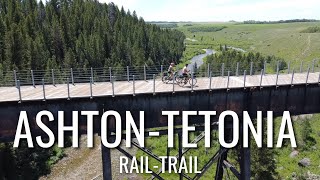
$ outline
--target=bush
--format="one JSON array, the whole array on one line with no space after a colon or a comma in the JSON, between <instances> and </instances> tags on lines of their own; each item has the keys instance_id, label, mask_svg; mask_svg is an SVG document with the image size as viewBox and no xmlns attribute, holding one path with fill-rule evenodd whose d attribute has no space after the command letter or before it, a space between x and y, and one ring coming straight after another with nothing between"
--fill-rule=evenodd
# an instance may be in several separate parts
<instances>
[{"instance_id":1,"label":"bush","mask_svg":"<svg viewBox=\"0 0 320 180\"><path fill-rule=\"evenodd\" d=\"M191 27L187 28L189 32L190 31L191 33L198 32L214 32L219 31L227 27L225 26L219 26L221 27L217 26L216 27L214 26L198 26L196 27Z\"/></svg>"},{"instance_id":2,"label":"bush","mask_svg":"<svg viewBox=\"0 0 320 180\"><path fill-rule=\"evenodd\" d=\"M64 155L63 149L56 146L48 149L44 149L36 145L34 148L28 148L26 142L21 142L19 148L13 148L12 143L6 143L1 145L0 150L0 156L2 153L2 158L0 162L0 168L1 166L0 172L3 172L2 174L0 173L0 179L25 179L27 176L27 179L37 179L41 176L50 173L50 169L52 165L62 158Z\"/></svg>"},{"instance_id":3,"label":"bush","mask_svg":"<svg viewBox=\"0 0 320 180\"><path fill-rule=\"evenodd\" d=\"M314 27L309 27L306 29L300 32L303 33L320 33L320 27L318 26L312 26Z\"/></svg>"},{"instance_id":4,"label":"bush","mask_svg":"<svg viewBox=\"0 0 320 180\"><path fill-rule=\"evenodd\" d=\"M302 132L303 148L304 150L308 150L313 146L317 143L316 142L315 138L313 138L311 134L312 134L312 130L311 125L309 120L307 119L308 120L304 120L302 124Z\"/></svg>"}]
</instances>

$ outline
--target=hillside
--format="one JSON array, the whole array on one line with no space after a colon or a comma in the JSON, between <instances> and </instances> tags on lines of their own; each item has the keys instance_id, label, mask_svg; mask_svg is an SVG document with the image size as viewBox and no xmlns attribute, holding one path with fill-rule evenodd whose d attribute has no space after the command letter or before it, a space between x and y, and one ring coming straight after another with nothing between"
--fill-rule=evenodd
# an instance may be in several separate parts
<instances>
[{"instance_id":1,"label":"hillside","mask_svg":"<svg viewBox=\"0 0 320 180\"><path fill-rule=\"evenodd\" d=\"M219 49L220 44L244 49L245 51L258 52L267 55L273 55L277 57L282 58L286 61L292 61L295 65L299 64L301 60L305 62L309 62L320 57L320 33L301 33L309 27L315 27L320 25L320 22L300 22L296 23L266 24L253 24L231 23L196 23L190 24L180 23L177 29L185 33L186 37L193 40L186 40L187 47L186 51L193 52L205 48L213 48L217 50ZM222 29L218 31L207 32L207 28L214 29ZM198 28L197 32L190 30L190 28Z\"/></svg>"},{"instance_id":2,"label":"hillside","mask_svg":"<svg viewBox=\"0 0 320 180\"><path fill-rule=\"evenodd\" d=\"M224 59L219 50L224 45L243 49L243 54L238 58L248 62L252 60L246 55L253 57L260 57L261 62L269 56L274 56L272 64L279 60L287 62L291 61L293 65L298 66L302 60L306 65L314 59L320 59L320 43L319 22L305 22L273 24L246 24L233 22L227 23L182 23L176 22L172 25L165 24L161 27L147 23L134 12L119 9L114 3L102 4L95 0L51 0L44 4L35 0L0 0L0 82L4 79L8 70L41 70L79 68L85 70L91 67L117 67L168 64L173 61L179 63L188 61L196 54L203 53L202 49L207 48L217 50L216 55L208 56L212 59L217 56L220 64ZM37 147L33 149L27 148L25 143L21 148L16 149L12 148L12 143L0 143L0 179L22 179L26 176L30 179L80 179L101 178L101 159L99 146L100 140L96 139L96 147L92 149L81 148L77 149L70 148L62 149L55 146L49 149L44 149ZM253 149L252 154L253 165L252 173L258 180L262 177L271 177L268 179L303 179L315 174L320 175L320 115L314 115L295 117L294 124L298 142L298 149L291 149L288 145L280 149ZM199 143L200 149L189 151L187 155L197 155L201 161L202 165L219 146L215 136L213 149L204 149L203 141ZM146 146L159 155L165 155L166 148L162 143L167 140L165 135L159 138L149 138ZM298 163L303 158L310 158L311 165L307 167L301 167ZM204 175L204 179L211 179L215 171L215 166ZM165 174L166 179L178 179L176 174ZM114 176L119 179L130 177L123 175L119 175L115 169ZM120 154L114 149L111 156L116 159ZM150 177L144 174L140 176L133 175L136 179ZM143 152L132 150L137 156L141 156ZM290 157L291 152L299 152L294 157ZM175 154L178 149L172 149L171 153ZM264 158L269 158L267 163L263 163ZM118 168L114 160L113 169ZM318 60L316 66L320 68Z\"/></svg>"},{"instance_id":3,"label":"hillside","mask_svg":"<svg viewBox=\"0 0 320 180\"><path fill-rule=\"evenodd\" d=\"M93 0L52 0L44 2L35 0L0 0L0 81L5 81L7 77L12 75L12 70L22 71L37 70L47 70L54 69L58 70L73 68L79 68L85 72L91 67L115 67L152 65L167 64L173 61L179 62L184 49L184 34L176 30L167 30L144 22L144 18L138 17L135 11L131 12L120 9L113 3L106 4ZM37 147L33 149L27 148L25 143L18 148L13 148L11 143L0 143L0 178L19 179L26 177L30 179L36 179L40 176L50 173L52 165L64 157L64 150L55 146L49 149L44 149ZM44 71L40 72L39 76L44 76Z\"/></svg>"},{"instance_id":4,"label":"hillside","mask_svg":"<svg viewBox=\"0 0 320 180\"><path fill-rule=\"evenodd\" d=\"M269 180L278 179L299 179L318 180L320 177L320 131L320 114L315 115L302 115L293 117L293 124L298 147L293 150L287 142L282 148L266 148L267 142L263 141L263 148L259 148L258 149L252 136L251 139L251 171L252 179L265 179ZM199 168L203 167L219 148L218 137L217 133L213 132L211 143L212 144L211 148L204 148L204 140L201 140L198 144L198 148L189 150L185 156L197 156L199 160ZM160 155L166 155L166 146L163 146L163 142L167 142L167 136L160 136L162 137L148 138L145 145L155 154ZM213 164L204 175L201 179L210 179L214 178L216 168L216 164ZM231 150L227 159L239 169L239 164L237 161L237 151ZM174 174L164 173L163 178L170 180L174 180L179 178L179 174ZM310 165L306 167L299 165L299 162L304 158L310 159ZM274 132L277 132L280 126L281 118L275 118ZM236 179L229 170L226 170L227 179ZM177 145L175 148L171 148L170 155L176 155L178 151ZM151 158L150 168L157 164L159 167L159 162ZM139 150L136 155L139 157L148 155ZM191 142L195 137L196 132L190 135ZM143 174L144 179L150 178L150 174ZM274 143L275 145L278 135L279 134L275 134ZM193 178L194 174L187 174ZM266 132L263 139L266 139ZM178 139L176 135L176 144Z\"/></svg>"},{"instance_id":5,"label":"hillside","mask_svg":"<svg viewBox=\"0 0 320 180\"><path fill-rule=\"evenodd\" d=\"M120 9L113 3L105 4L100 3L94 0L76 0L72 1L66 0L53 0L49 1L44 4L35 0L27 0L23 1L15 0L0 0L0 78L3 72L14 69L21 70L38 69L42 70L51 69L74 68L107 67L112 66L117 67L132 66L160 64L167 64L173 61L178 61L182 55L184 48L183 42L185 38L184 34L178 31L162 29L158 26L145 23L143 19L137 15L135 11L131 12Z\"/></svg>"},{"instance_id":6,"label":"hillside","mask_svg":"<svg viewBox=\"0 0 320 180\"><path fill-rule=\"evenodd\" d=\"M216 72L218 71L223 60L234 62L241 61L241 57L246 58L256 55L263 59L263 56L271 56L276 58L274 62L279 60L287 62L291 61L293 66L298 67L301 60L305 64L304 69L314 59L320 59L320 34L312 31L315 28L308 28L318 26L319 22L307 22L302 23L261 24L220 23L180 23L177 29L185 33L187 38L185 42L187 46L182 60L187 61L193 56L197 54L204 48L211 48L219 51L214 55L208 56L207 62L214 60L218 63ZM314 115L302 115L294 118L294 127L298 145L298 148L293 149L289 146L271 149L265 148L260 149L252 148L252 175L257 179L320 179L320 133L319 129L320 125L320 117L318 113ZM147 141L148 147L158 154L165 154L166 149L161 146L161 142L166 141L166 137L161 137L161 139L153 138ZM217 146L204 151L203 142L199 142L200 146L197 150L194 150L187 155L196 155L203 160L202 165L208 159ZM229 56L235 53L233 50L226 52L221 51L220 45L226 45L235 49L240 48L241 52L233 56ZM304 158L309 158L311 163L310 166L303 167L298 163ZM214 165L204 176L204 179L212 178L215 171ZM165 174L166 179L173 179L178 178L174 175ZM316 61L316 70L319 70L320 60ZM277 119L275 129L279 128L279 119ZM145 155L142 152L138 151L137 156ZM282 68L287 69L286 62ZM176 149L171 151L176 153ZM312 33L308 31L311 29ZM210 65L215 64L211 62ZM306 28L308 32L305 32Z\"/></svg>"}]
</instances>

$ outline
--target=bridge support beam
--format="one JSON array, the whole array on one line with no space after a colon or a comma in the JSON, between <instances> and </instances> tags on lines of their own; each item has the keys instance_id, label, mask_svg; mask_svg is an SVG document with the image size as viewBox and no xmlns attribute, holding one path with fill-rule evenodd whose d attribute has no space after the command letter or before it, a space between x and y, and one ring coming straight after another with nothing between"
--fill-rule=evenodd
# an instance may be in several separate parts
<instances>
[{"instance_id":1,"label":"bridge support beam","mask_svg":"<svg viewBox=\"0 0 320 180\"><path fill-rule=\"evenodd\" d=\"M251 156L250 152L250 148L241 148L240 153L240 179L243 180L250 180L251 174L250 165L251 167L251 162L250 158Z\"/></svg>"},{"instance_id":2,"label":"bridge support beam","mask_svg":"<svg viewBox=\"0 0 320 180\"><path fill-rule=\"evenodd\" d=\"M218 159L217 163L216 172L215 180L222 180L223 178L223 173L224 171L223 166L224 162L227 158L227 152L229 151L222 151L222 153ZM221 148L223 148L222 146Z\"/></svg>"},{"instance_id":3,"label":"bridge support beam","mask_svg":"<svg viewBox=\"0 0 320 180\"><path fill-rule=\"evenodd\" d=\"M5 173L4 170L5 172L3 165L4 167L5 160L4 159L5 155L4 150L0 150L0 163L1 161L0 166L0 179L4 179L5 177Z\"/></svg>"},{"instance_id":4,"label":"bridge support beam","mask_svg":"<svg viewBox=\"0 0 320 180\"><path fill-rule=\"evenodd\" d=\"M103 168L103 179L106 180L112 180L112 173L111 158L111 154L110 149L105 147L102 143L101 141L102 162Z\"/></svg>"},{"instance_id":5,"label":"bridge support beam","mask_svg":"<svg viewBox=\"0 0 320 180\"><path fill-rule=\"evenodd\" d=\"M178 133L178 138L179 150L178 148L179 154L179 166L181 164L182 152L182 134L180 133ZM180 173L179 175L179 179L182 180L183 180L183 173Z\"/></svg>"},{"instance_id":6,"label":"bridge support beam","mask_svg":"<svg viewBox=\"0 0 320 180\"><path fill-rule=\"evenodd\" d=\"M217 161L217 165L216 169L215 180L222 180L224 175L224 161L227 160L228 149L227 149L222 146L220 146L220 151L221 153ZM224 128L224 132L229 132L231 133L226 133L224 134L224 138L226 142L230 143L232 140L231 134L233 134L233 129L231 128L233 123L231 118L229 116L224 123L228 124L226 128L226 125Z\"/></svg>"},{"instance_id":7,"label":"bridge support beam","mask_svg":"<svg viewBox=\"0 0 320 180\"><path fill-rule=\"evenodd\" d=\"M240 136L239 138L241 139L240 148L240 155L239 159L240 169L240 179L243 180L250 180L251 174L251 161L250 144L250 134L249 136L248 141L249 146L248 148L244 148L243 145L243 136L242 138L243 132L243 127L241 124L240 129Z\"/></svg>"}]
</instances>

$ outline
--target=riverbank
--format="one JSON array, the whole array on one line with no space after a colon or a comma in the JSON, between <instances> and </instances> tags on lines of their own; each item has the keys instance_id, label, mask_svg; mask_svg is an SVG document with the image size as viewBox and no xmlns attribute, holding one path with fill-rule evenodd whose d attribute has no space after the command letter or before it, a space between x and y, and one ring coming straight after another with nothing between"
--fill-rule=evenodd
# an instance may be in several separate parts
<instances>
[{"instance_id":1,"label":"riverbank","mask_svg":"<svg viewBox=\"0 0 320 180\"><path fill-rule=\"evenodd\" d=\"M204 58L209 55L211 55L215 53L216 53L216 51L212 49L204 49L202 50L206 52L203 54L198 55L193 57L191 60L191 64L193 67L196 63L198 68L199 67L203 64L203 62Z\"/></svg>"}]
</instances>

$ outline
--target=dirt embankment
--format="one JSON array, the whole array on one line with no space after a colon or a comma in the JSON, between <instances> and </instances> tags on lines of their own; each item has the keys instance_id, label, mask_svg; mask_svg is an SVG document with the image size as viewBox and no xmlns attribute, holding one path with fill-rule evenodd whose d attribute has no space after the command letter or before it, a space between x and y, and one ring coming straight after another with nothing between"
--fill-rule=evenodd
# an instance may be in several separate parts
<instances>
[{"instance_id":1,"label":"dirt embankment","mask_svg":"<svg viewBox=\"0 0 320 180\"><path fill-rule=\"evenodd\" d=\"M46 180L44 179L53 180L67 180L65 179L76 180L89 180L93 179L98 180L102 179L102 167L101 144L100 137L95 135L95 147L90 149L86 147L87 141L87 136L82 136L80 140L80 148L66 148L65 151L66 156L53 166L51 173L46 176L40 178L40 180ZM113 179L117 180L130 179L141 179L135 174L121 174L120 176L119 169L119 157L123 155L115 149L111 150L112 163L112 167ZM125 149L133 155L137 152L136 148L127 148Z\"/></svg>"}]
</instances>

